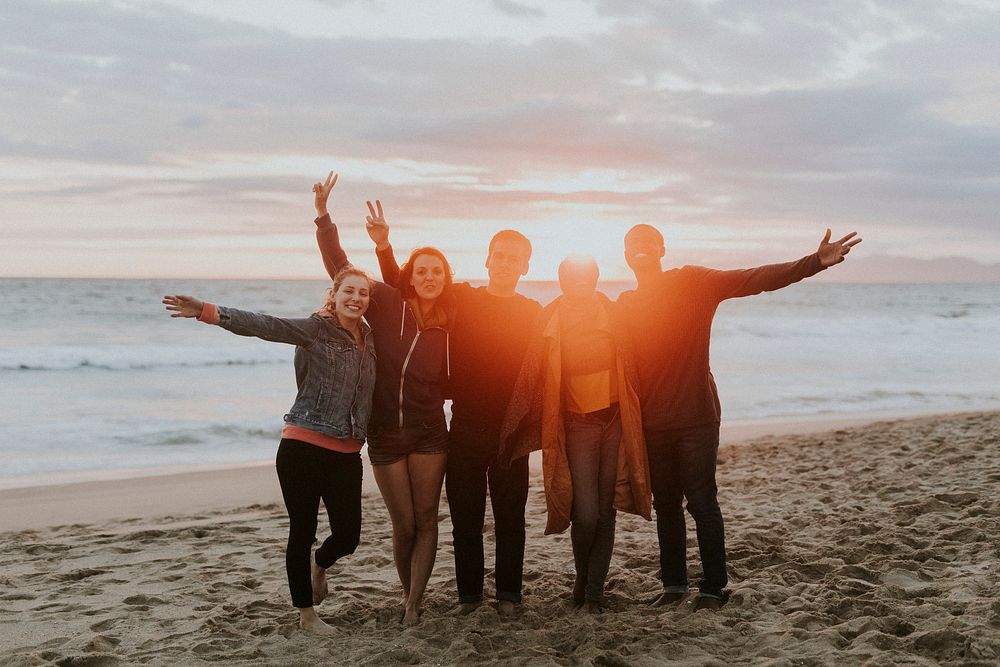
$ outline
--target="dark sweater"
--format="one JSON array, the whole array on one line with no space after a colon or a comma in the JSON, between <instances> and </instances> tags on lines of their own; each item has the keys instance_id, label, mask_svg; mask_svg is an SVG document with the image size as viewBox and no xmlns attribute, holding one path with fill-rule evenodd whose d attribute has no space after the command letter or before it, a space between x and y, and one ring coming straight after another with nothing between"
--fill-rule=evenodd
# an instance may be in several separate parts
<instances>
[{"instance_id":1,"label":"dark sweater","mask_svg":"<svg viewBox=\"0 0 1000 667\"><path fill-rule=\"evenodd\" d=\"M395 287L376 281L365 317L372 327L376 353L376 376L369 432L374 434L381 430L437 424L445 421L443 406L447 364L448 332L447 328L431 327L420 330L411 307ZM326 269L332 278L350 262L340 243L337 229L328 216L315 219L317 227L316 236ZM439 298L445 301L450 326L454 311L447 294Z\"/></svg>"},{"instance_id":2,"label":"dark sweater","mask_svg":"<svg viewBox=\"0 0 1000 667\"><path fill-rule=\"evenodd\" d=\"M499 427L510 399L528 344L533 322L542 308L538 302L518 294L508 297L490 295L486 287L474 287L464 282L454 284L451 289L455 310L450 339L450 378L446 394L453 400L452 411L454 419L487 427ZM399 270L391 248L378 253L380 268L386 283L394 286L398 280Z\"/></svg>"},{"instance_id":3,"label":"dark sweater","mask_svg":"<svg viewBox=\"0 0 1000 667\"><path fill-rule=\"evenodd\" d=\"M746 296L779 289L813 275L824 269L815 253L797 261L741 270L723 271L694 266L664 271L655 282L640 289L624 292L618 300L633 336L639 369L640 391L644 429L648 432L720 423L721 408L709 361L710 337L712 322L719 303L726 299Z\"/></svg>"}]
</instances>

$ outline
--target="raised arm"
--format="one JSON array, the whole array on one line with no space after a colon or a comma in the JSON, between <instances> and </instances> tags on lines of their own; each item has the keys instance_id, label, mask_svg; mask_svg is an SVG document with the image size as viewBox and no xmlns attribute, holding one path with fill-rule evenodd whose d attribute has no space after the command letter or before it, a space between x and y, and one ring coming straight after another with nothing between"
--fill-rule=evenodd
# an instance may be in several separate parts
<instances>
[{"instance_id":1,"label":"raised arm","mask_svg":"<svg viewBox=\"0 0 1000 667\"><path fill-rule=\"evenodd\" d=\"M366 229L371 239L376 245L376 253L378 260L381 274L385 283L393 287L398 287L399 267L395 259L392 247L389 242L389 226L385 218L380 201L376 200L374 208L369 200L367 204L370 213L366 220Z\"/></svg>"},{"instance_id":2,"label":"raised arm","mask_svg":"<svg viewBox=\"0 0 1000 667\"><path fill-rule=\"evenodd\" d=\"M718 300L754 295L762 292L780 289L817 273L844 260L851 248L861 242L861 238L855 238L857 233L853 232L836 241L830 242L831 230L827 229L824 237L821 241L817 252L792 262L767 265L749 269L726 271L709 270L707 276L715 289Z\"/></svg>"},{"instance_id":3,"label":"raised arm","mask_svg":"<svg viewBox=\"0 0 1000 667\"><path fill-rule=\"evenodd\" d=\"M237 335L260 338L265 340L303 346L310 346L317 338L323 325L317 318L288 319L211 304L186 295L167 295L162 300L168 311L173 311L170 317L196 318L203 322L220 326Z\"/></svg>"},{"instance_id":4,"label":"raised arm","mask_svg":"<svg viewBox=\"0 0 1000 667\"><path fill-rule=\"evenodd\" d=\"M349 260L339 240L339 234L328 213L328 201L330 194L338 179L338 175L331 171L324 183L318 182L314 184L313 190L315 194L314 203L317 216L315 220L317 241L325 267L332 280L340 270L349 265Z\"/></svg>"}]
</instances>

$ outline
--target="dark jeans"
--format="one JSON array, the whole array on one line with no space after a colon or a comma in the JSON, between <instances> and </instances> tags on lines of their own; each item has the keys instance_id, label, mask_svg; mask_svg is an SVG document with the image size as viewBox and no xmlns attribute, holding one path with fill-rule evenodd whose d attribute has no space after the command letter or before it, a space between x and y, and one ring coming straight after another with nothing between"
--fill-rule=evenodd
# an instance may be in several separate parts
<instances>
[{"instance_id":1,"label":"dark jeans","mask_svg":"<svg viewBox=\"0 0 1000 667\"><path fill-rule=\"evenodd\" d=\"M614 546L616 517L614 502L618 468L617 463L622 431L620 415L616 406L609 409L586 414L564 413L566 453L572 481L571 537L577 581L585 582L585 600L595 602L601 601Z\"/></svg>"},{"instance_id":2,"label":"dark jeans","mask_svg":"<svg viewBox=\"0 0 1000 667\"><path fill-rule=\"evenodd\" d=\"M297 608L313 607L310 559L310 551L316 537L318 508L321 497L326 508L332 533L315 553L315 561L321 567L328 568L343 556L353 553L359 544L361 523L362 462L359 453L351 454L337 452L293 439L281 439L276 458L277 473L290 524L286 553L286 569L293 605Z\"/></svg>"},{"instance_id":3,"label":"dark jeans","mask_svg":"<svg viewBox=\"0 0 1000 667\"><path fill-rule=\"evenodd\" d=\"M492 507L496 540L495 577L497 599L521 602L525 537L525 509L528 485L528 458L524 457L512 462L509 469L496 462L499 445L499 425L477 424L453 420L451 425L449 451L445 484L453 528L453 538L457 584L460 603L477 602L483 599L484 575L484 557L483 534L487 486Z\"/></svg>"},{"instance_id":4,"label":"dark jeans","mask_svg":"<svg viewBox=\"0 0 1000 667\"><path fill-rule=\"evenodd\" d=\"M704 577L699 583L699 592L719 597L727 584L724 522L718 502L715 476L719 436L719 424L645 433L659 543L661 578L665 590L669 592L685 592L688 585L686 562L686 528L682 502L687 498L687 509L694 520Z\"/></svg>"}]
</instances>

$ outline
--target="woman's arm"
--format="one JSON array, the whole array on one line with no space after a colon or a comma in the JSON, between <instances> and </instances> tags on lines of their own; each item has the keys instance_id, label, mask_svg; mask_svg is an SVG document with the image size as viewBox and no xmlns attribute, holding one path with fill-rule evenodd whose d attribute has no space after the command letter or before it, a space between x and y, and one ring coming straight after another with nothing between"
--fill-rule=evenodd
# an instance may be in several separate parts
<instances>
[{"instance_id":1,"label":"woman's arm","mask_svg":"<svg viewBox=\"0 0 1000 667\"><path fill-rule=\"evenodd\" d=\"M317 225L316 236L325 267L331 279L334 279L339 271L350 264L346 254L341 245L337 228L331 221L328 211L328 199L338 179L338 175L331 171L324 183L316 182L313 187L314 196L314 204L317 216L314 223Z\"/></svg>"},{"instance_id":2,"label":"woman's arm","mask_svg":"<svg viewBox=\"0 0 1000 667\"><path fill-rule=\"evenodd\" d=\"M366 219L366 229L370 237L376 246L376 253L384 283L397 288L400 270L394 256L393 250L389 241L389 226L385 218L380 201L376 200L374 208L369 200L367 204L370 214Z\"/></svg>"},{"instance_id":3,"label":"woman's arm","mask_svg":"<svg viewBox=\"0 0 1000 667\"><path fill-rule=\"evenodd\" d=\"M238 335L255 337L270 341L291 344L306 347L314 343L321 331L322 323L316 318L289 319L214 305L186 295L171 295L162 297L167 310L172 311L171 317L197 318L201 321L220 326Z\"/></svg>"}]
</instances>

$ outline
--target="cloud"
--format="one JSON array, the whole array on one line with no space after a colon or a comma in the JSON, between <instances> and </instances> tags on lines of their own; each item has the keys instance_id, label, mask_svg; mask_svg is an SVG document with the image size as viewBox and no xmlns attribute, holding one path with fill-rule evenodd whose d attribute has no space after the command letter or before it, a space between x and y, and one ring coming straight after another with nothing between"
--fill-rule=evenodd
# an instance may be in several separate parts
<instances>
[{"instance_id":1,"label":"cloud","mask_svg":"<svg viewBox=\"0 0 1000 667\"><path fill-rule=\"evenodd\" d=\"M538 222L577 216L614 227L636 220L700 227L707 248L720 228L750 244L784 228L789 239L822 225L879 224L879 236L903 244L903 252L919 252L913 233L941 227L981 237L967 252L996 262L1000 162L1000 130L996 122L1000 65L996 6L956 2L804 4L787 0L762 5L731 2L624 2L603 0L592 3L593 25L570 36L541 35L530 40L463 38L457 25L447 37L298 34L256 17L250 24L231 16L208 16L167 4L12 2L6 9L7 36L0 50L0 172L9 175L0 214L22 228L47 217L44 201L79 212L80 224L109 230L128 223L120 212L138 210L150 198L170 208L148 233L165 237L186 226L179 216L211 216L224 228L265 235L301 213L309 183L328 166L344 170L344 199L384 195L415 228L473 216L483 227L518 220ZM483 2L483 10L527 24L541 17L536 4ZM639 191L623 191L579 177L590 172L617 173L621 182L658 184ZM72 163L85 165L60 181L25 174ZM326 12L366 12L364 3L334 2ZM567 8L546 4L547 21ZM388 3L370 16L392 13ZM563 187L578 178L580 190Z\"/></svg>"}]
</instances>

